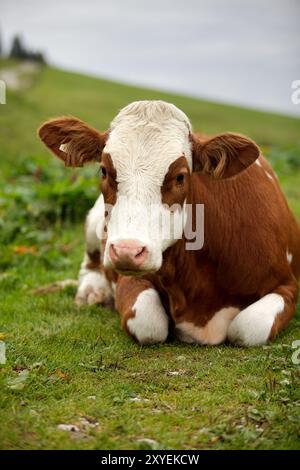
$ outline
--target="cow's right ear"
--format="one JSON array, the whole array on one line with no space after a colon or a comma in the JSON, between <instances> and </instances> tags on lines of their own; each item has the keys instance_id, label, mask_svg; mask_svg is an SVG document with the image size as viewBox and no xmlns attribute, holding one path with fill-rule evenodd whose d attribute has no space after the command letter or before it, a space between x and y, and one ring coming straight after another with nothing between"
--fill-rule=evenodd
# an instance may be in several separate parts
<instances>
[{"instance_id":1,"label":"cow's right ear","mask_svg":"<svg viewBox=\"0 0 300 470\"><path fill-rule=\"evenodd\" d=\"M75 167L80 167L89 162L96 161L100 161L101 154L105 144L108 134L99 132L78 119L73 117L60 117L62 118L53 119L46 122L38 129L38 135L47 147L68 166Z\"/></svg>"}]
</instances>

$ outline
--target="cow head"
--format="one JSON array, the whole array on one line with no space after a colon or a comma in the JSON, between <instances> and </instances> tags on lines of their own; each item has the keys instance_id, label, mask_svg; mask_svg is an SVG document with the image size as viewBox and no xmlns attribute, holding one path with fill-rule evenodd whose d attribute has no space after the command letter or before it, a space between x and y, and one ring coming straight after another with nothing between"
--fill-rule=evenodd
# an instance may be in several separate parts
<instances>
[{"instance_id":1,"label":"cow head","mask_svg":"<svg viewBox=\"0 0 300 470\"><path fill-rule=\"evenodd\" d=\"M190 197L191 187L191 172L201 171L215 178L232 177L250 165L260 155L257 146L247 138L236 134L224 134L202 142L193 134L190 123L186 115L174 105L160 101L140 101L131 104L122 109L112 122L108 132L101 133L75 118L67 117L48 121L39 130L39 136L51 151L65 162L66 166L81 166L88 162L99 160L102 174L101 189L107 209L106 243L103 262L105 267L110 267L126 274L141 274L158 271L162 264L162 253L182 236L185 219L185 206Z\"/></svg>"}]
</instances>

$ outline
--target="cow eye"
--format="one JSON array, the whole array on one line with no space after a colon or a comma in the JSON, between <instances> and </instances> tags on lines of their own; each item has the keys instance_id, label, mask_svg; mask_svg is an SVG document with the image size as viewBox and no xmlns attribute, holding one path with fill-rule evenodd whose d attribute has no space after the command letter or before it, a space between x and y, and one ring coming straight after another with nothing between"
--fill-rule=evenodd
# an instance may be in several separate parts
<instances>
[{"instance_id":1,"label":"cow eye","mask_svg":"<svg viewBox=\"0 0 300 470\"><path fill-rule=\"evenodd\" d=\"M176 178L176 182L180 184L182 184L184 180L184 174L181 173L177 175Z\"/></svg>"},{"instance_id":2,"label":"cow eye","mask_svg":"<svg viewBox=\"0 0 300 470\"><path fill-rule=\"evenodd\" d=\"M107 171L106 168L102 167L101 166L101 171L103 179L104 177L105 179L107 175Z\"/></svg>"}]
</instances>

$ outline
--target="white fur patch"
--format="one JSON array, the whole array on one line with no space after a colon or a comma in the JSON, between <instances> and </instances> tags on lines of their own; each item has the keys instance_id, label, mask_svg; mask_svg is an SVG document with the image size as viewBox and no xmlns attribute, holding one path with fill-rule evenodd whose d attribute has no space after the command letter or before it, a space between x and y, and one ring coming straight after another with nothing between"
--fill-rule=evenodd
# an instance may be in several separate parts
<instances>
[{"instance_id":1,"label":"white fur patch","mask_svg":"<svg viewBox=\"0 0 300 470\"><path fill-rule=\"evenodd\" d=\"M265 344L268 339L275 319L277 315L283 312L285 306L283 297L276 293L272 293L265 296L242 311L239 314L232 322L229 327L228 333L228 337L231 342L243 346L256 346Z\"/></svg>"},{"instance_id":2,"label":"white fur patch","mask_svg":"<svg viewBox=\"0 0 300 470\"><path fill-rule=\"evenodd\" d=\"M86 270L85 275L81 276L79 281L79 285L76 296L75 301L77 305L81 305L86 304L90 305L95 304L103 304L111 302L113 298L113 293L109 283L105 276L101 273L96 271L92 271Z\"/></svg>"},{"instance_id":3,"label":"white fur patch","mask_svg":"<svg viewBox=\"0 0 300 470\"><path fill-rule=\"evenodd\" d=\"M127 321L127 327L130 333L135 336L140 344L152 344L164 342L167 338L168 334L168 317L162 305L158 294L155 289L149 288L139 294L132 309L135 313L135 317L131 318Z\"/></svg>"},{"instance_id":4,"label":"white fur patch","mask_svg":"<svg viewBox=\"0 0 300 470\"><path fill-rule=\"evenodd\" d=\"M262 167L262 165L259 159L260 158L256 159L255 164L260 167Z\"/></svg>"},{"instance_id":5,"label":"white fur patch","mask_svg":"<svg viewBox=\"0 0 300 470\"><path fill-rule=\"evenodd\" d=\"M176 160L184 155L192 170L192 155L190 137L191 125L186 115L174 105L161 101L140 101L132 103L121 110L111 124L109 136L104 151L110 154L117 174L118 190L116 203L112 211L107 231L108 239L104 256L104 265L109 267L110 263L109 250L109 245L123 239L130 239L137 240L144 246L148 248L149 254L144 269L149 270L157 270L161 266L162 258L162 251L174 243L177 239L170 237L165 240L163 230L155 239L151 215L151 207L160 207L162 212L169 210L163 207L161 199L161 187L170 165ZM125 220L120 224L120 213Z\"/></svg>"},{"instance_id":6,"label":"white fur patch","mask_svg":"<svg viewBox=\"0 0 300 470\"><path fill-rule=\"evenodd\" d=\"M287 250L286 257L287 255L287 260L289 263L290 264L291 264L293 259L293 255Z\"/></svg>"},{"instance_id":7,"label":"white fur patch","mask_svg":"<svg viewBox=\"0 0 300 470\"><path fill-rule=\"evenodd\" d=\"M69 144L61 144L59 148L59 150L66 153L68 145Z\"/></svg>"},{"instance_id":8,"label":"white fur patch","mask_svg":"<svg viewBox=\"0 0 300 470\"><path fill-rule=\"evenodd\" d=\"M199 327L190 322L184 321L176 325L176 334L180 340L189 343L196 343L213 345L222 343L226 338L229 325L235 316L239 313L239 309L235 307L227 307L218 311L204 327Z\"/></svg>"},{"instance_id":9,"label":"white fur patch","mask_svg":"<svg viewBox=\"0 0 300 470\"><path fill-rule=\"evenodd\" d=\"M87 216L86 223L86 241L87 251L93 252L97 249L100 250L100 239L98 239L102 237L105 221L105 207L103 195L101 194L96 201L93 207L89 212Z\"/></svg>"},{"instance_id":10,"label":"white fur patch","mask_svg":"<svg viewBox=\"0 0 300 470\"><path fill-rule=\"evenodd\" d=\"M265 173L270 180L273 180L273 178L271 174L267 171L265 169Z\"/></svg>"},{"instance_id":11,"label":"white fur patch","mask_svg":"<svg viewBox=\"0 0 300 470\"><path fill-rule=\"evenodd\" d=\"M116 283L115 282L111 282L111 286L113 294L115 295L116 291Z\"/></svg>"}]
</instances>

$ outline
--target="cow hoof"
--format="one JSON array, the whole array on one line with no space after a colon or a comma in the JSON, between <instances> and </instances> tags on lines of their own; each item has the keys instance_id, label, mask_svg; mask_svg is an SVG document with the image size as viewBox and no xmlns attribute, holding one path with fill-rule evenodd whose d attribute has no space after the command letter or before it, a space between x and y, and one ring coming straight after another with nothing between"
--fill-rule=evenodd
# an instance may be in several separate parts
<instances>
[{"instance_id":1,"label":"cow hoof","mask_svg":"<svg viewBox=\"0 0 300 470\"><path fill-rule=\"evenodd\" d=\"M78 290L75 298L75 302L77 306L90 305L99 304L107 306L113 306L113 295L112 290L107 280L103 274L96 272L89 272L81 279Z\"/></svg>"},{"instance_id":2,"label":"cow hoof","mask_svg":"<svg viewBox=\"0 0 300 470\"><path fill-rule=\"evenodd\" d=\"M159 343L163 343L167 339L169 322L168 317L163 307L159 296L155 289L150 288L141 292L138 296L135 303L132 308L132 310L135 315L127 320L127 328L130 334L142 345L147 345Z\"/></svg>"}]
</instances>

